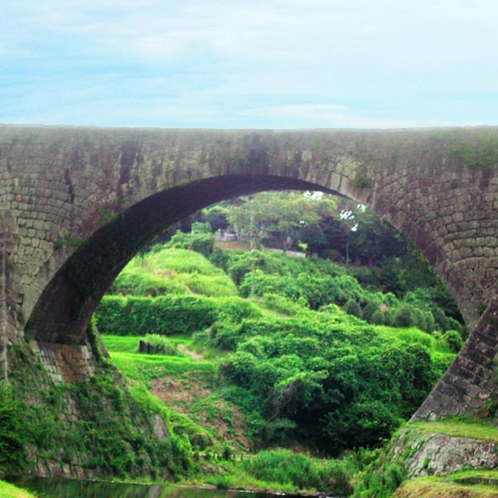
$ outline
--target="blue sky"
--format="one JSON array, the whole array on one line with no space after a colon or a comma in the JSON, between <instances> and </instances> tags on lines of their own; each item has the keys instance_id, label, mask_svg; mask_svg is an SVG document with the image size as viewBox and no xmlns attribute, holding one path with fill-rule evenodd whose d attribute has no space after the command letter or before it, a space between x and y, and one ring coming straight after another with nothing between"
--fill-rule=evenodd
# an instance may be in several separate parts
<instances>
[{"instance_id":1,"label":"blue sky","mask_svg":"<svg viewBox=\"0 0 498 498\"><path fill-rule=\"evenodd\" d=\"M139 0L18 0L4 3L0 20L0 123L193 128L390 128L432 126L498 125L498 3L494 0Z\"/></svg>"}]
</instances>

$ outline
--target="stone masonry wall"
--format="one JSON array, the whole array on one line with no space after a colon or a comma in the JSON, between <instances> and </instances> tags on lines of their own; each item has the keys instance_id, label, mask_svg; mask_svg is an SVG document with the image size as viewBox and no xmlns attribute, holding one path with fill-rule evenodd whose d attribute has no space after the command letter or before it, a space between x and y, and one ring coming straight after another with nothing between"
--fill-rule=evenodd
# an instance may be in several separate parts
<instances>
[{"instance_id":1,"label":"stone masonry wall","mask_svg":"<svg viewBox=\"0 0 498 498\"><path fill-rule=\"evenodd\" d=\"M470 330L476 325L484 308L495 298L498 272L498 132L496 128L376 131L312 131L306 132L250 131L152 130L0 126L0 219L2 223L2 287L0 291L3 339L16 342L26 330L40 342L78 343L94 306L108 285L137 248L156 233L191 212L223 199L260 190L289 188L325 190L342 194L369 206L401 232L422 251L454 295ZM480 356L476 353L478 332L459 357L467 360L471 355L475 364L488 370L495 345ZM457 374L459 383L483 386L472 376L464 377L463 369ZM495 337L495 322L486 329L486 339ZM119 249L130 239L133 243L128 251Z\"/></svg>"}]
</instances>

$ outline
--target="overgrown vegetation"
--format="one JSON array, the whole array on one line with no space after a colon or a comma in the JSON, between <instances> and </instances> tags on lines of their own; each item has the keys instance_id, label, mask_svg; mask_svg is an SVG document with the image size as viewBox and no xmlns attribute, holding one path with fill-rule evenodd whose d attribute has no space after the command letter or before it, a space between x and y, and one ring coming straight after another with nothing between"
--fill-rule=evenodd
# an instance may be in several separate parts
<instances>
[{"instance_id":1,"label":"overgrown vegetation","mask_svg":"<svg viewBox=\"0 0 498 498\"><path fill-rule=\"evenodd\" d=\"M168 424L168 420L159 408L138 397L134 398L119 386L119 377L113 366L104 362L94 375L84 380L76 380L69 384L53 383L27 344L17 344L9 350L9 362L11 366L10 385L1 387L0 432L0 461L3 475L15 476L38 465L57 465L68 470L73 466L88 477L113 477L142 476L169 478L185 476L193 469L194 464L189 443L173 433L168 435L167 425L163 435L157 433L158 416Z\"/></svg>"},{"instance_id":2,"label":"overgrown vegetation","mask_svg":"<svg viewBox=\"0 0 498 498\"><path fill-rule=\"evenodd\" d=\"M294 492L304 489L327 491L336 496L373 497L388 497L405 478L403 467L377 450L417 408L463 344L466 332L452 298L418 255L408 255L408 249L389 229L361 207L347 211L347 204L313 195L284 194L279 200L273 192L259 201L247 198L211 208L189 222L188 232L177 231L166 244L153 246L133 259L120 274L96 311L96 320L113 363L128 383L126 391L116 387L113 368L106 363L98 375L67 387L53 386L37 394L44 403L18 406L41 370L32 356L27 363L32 372L21 368L28 350L13 349L16 381L22 388L15 396L6 388L0 422L5 416L4 433L0 432L0 460L12 445L25 449L24 437L37 445L44 459L68 464L84 461L87 469L114 476L144 475L202 480L220 487L256 487ZM231 229L259 250L224 250L216 245L213 229ZM263 251L261 244L306 252L307 258L292 258L284 254ZM10 414L24 412L22 432ZM62 409L71 405L79 417L63 417ZM29 455L20 450L18 469ZM157 437L157 425L164 428L162 437ZM348 455L339 461L329 458ZM284 216L286 205L292 214Z\"/></svg>"},{"instance_id":3,"label":"overgrown vegetation","mask_svg":"<svg viewBox=\"0 0 498 498\"><path fill-rule=\"evenodd\" d=\"M415 292L401 300L392 294L370 291L361 286L349 270L323 260L292 259L280 254L249 251L224 254L225 276L237 284L241 297L210 297L191 291L190 295L152 297L113 295L103 298L97 314L100 330L106 334L144 335L150 333L170 336L190 332L198 349L209 348L223 353L217 367L220 385L224 386L223 399L239 406L248 421L249 437L254 448L293 441L304 442L311 447L332 454L356 447L375 445L388 438L394 429L414 412L453 357L461 342L459 333L439 329L432 310L438 309L438 316L450 320L441 309L417 299ZM157 260L169 261L174 269L187 268L190 274L196 271L200 276L215 275L218 282L223 279L208 262L185 250L162 249L140 257L142 271L154 267ZM165 266L160 271L154 270L157 288L165 288L171 270ZM125 269L115 285L115 292L137 267L136 260ZM384 315L383 321L375 317L376 310ZM370 317L370 324L358 316ZM180 278L181 272L177 270L173 278Z\"/></svg>"},{"instance_id":4,"label":"overgrown vegetation","mask_svg":"<svg viewBox=\"0 0 498 498\"><path fill-rule=\"evenodd\" d=\"M402 257L404 249L385 258L377 256L365 260L367 266L346 265L317 257L295 258L259 250L227 251L217 247L206 221L220 224L228 218L226 208L218 209L193 223L191 233L179 232L164 246L158 245L137 257L125 268L97 310L98 325L116 366L133 384L133 395L151 400L142 385L164 401L162 409L176 435L186 438L194 459L206 473L202 479L220 487L244 486L276 488L290 492L305 488L327 490L338 495L350 495L355 485L355 496L389 496L404 478L404 469L398 464L389 464L374 448L380 446L415 411L462 346L465 330L451 297L418 256ZM290 452L296 447L328 457L350 452L349 459L317 461ZM153 356L137 354L138 340L153 342L160 348ZM293 225L293 238L296 243L306 231L301 225ZM349 245L349 259L363 260L356 245ZM359 481L357 475L369 465L384 472L365 473ZM249 450L256 454L239 462L233 457ZM387 229L371 222L372 232Z\"/></svg>"}]
</instances>

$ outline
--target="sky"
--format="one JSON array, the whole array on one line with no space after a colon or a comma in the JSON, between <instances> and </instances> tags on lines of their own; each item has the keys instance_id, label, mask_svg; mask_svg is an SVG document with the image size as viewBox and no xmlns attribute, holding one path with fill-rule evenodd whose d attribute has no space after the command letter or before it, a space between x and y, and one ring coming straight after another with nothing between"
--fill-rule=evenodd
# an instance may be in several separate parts
<instances>
[{"instance_id":1,"label":"sky","mask_svg":"<svg viewBox=\"0 0 498 498\"><path fill-rule=\"evenodd\" d=\"M386 128L498 125L498 2L492 0L90 0L17 0L3 3L0 19L0 123L23 124L243 129Z\"/></svg>"}]
</instances>

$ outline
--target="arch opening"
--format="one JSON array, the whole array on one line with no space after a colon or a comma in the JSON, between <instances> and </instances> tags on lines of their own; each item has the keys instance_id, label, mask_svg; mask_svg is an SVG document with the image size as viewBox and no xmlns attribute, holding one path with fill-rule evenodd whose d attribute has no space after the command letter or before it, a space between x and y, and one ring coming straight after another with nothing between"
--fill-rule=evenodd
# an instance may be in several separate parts
<instances>
[{"instance_id":1,"label":"arch opening","mask_svg":"<svg viewBox=\"0 0 498 498\"><path fill-rule=\"evenodd\" d=\"M41 343L75 345L88 344L87 330L90 319L101 298L125 265L139 250L174 223L202 208L233 197L271 190L304 190L321 191L349 198L366 205L401 233L424 255L453 295L469 329L473 328L479 317L475 312L474 303L462 300L459 291L463 286L461 279L445 258L443 252L417 224L415 220L399 217L393 206L385 199L373 199L364 191L345 188L340 191L314 183L290 177L263 175L233 175L213 177L173 188L151 195L115 216L113 220L95 231L68 259L49 282L35 305L25 328L26 336ZM431 415L436 409L433 402L425 403L421 413ZM487 369L484 375L479 374L476 383L488 382ZM460 413L461 399L452 404L454 413ZM480 369L481 362L478 357L473 368ZM448 399L444 398L446 405L452 401L449 395ZM442 398L436 390L435 400ZM459 364L453 373L459 374ZM439 385L446 386L443 381Z\"/></svg>"},{"instance_id":2,"label":"arch opening","mask_svg":"<svg viewBox=\"0 0 498 498\"><path fill-rule=\"evenodd\" d=\"M40 342L68 344L84 344L87 326L95 308L108 288L125 265L140 249L173 224L204 207L231 198L269 190L320 190L339 195L343 194L302 180L266 175L233 175L210 178L166 190L146 198L114 217L112 221L100 228L79 247L74 252L46 286L34 308L25 328L27 336Z\"/></svg>"},{"instance_id":3,"label":"arch opening","mask_svg":"<svg viewBox=\"0 0 498 498\"><path fill-rule=\"evenodd\" d=\"M214 253L201 251L205 254L214 255L210 262L216 261L215 265L222 267L229 276L224 275L229 281L231 276L238 284L242 283L241 268L244 273L244 286L237 285L236 298L233 299L239 299L239 295L250 298L254 296L254 300L250 299L243 302L248 304L253 303L257 306L273 302L271 310L277 314L275 322L268 320L251 317L255 321L245 327L246 334L239 336L237 332L230 333L229 330L239 330L235 323L226 327L225 323L232 323L227 321L223 312L223 318L216 313L217 318L212 319L217 321L214 324L207 319L208 323L198 318L198 307L191 305L191 299L205 310L204 317L212 314L207 311L211 308L202 303L211 302L211 296L218 297L218 293L211 295L211 289L208 292L205 285L201 286L196 283L191 287L191 282L188 278L183 279L181 275L177 275L177 272L182 273L183 265L183 260L188 260L185 276L190 275L191 269L195 264L194 254L192 253L188 256L184 254L176 255L177 248L171 251L171 256L168 255L168 259L162 257L167 251L157 246L150 251L144 254L140 254L118 279L111 290L111 295L105 297L103 301L104 306L97 309L97 323L102 325L101 334L119 335L123 334L135 336L134 339L138 345L138 336L146 345L149 338L146 334L174 335L180 334L183 342L183 334L188 334L189 338L194 333L193 350L197 351L196 346L201 347L205 346L222 349L226 347L228 351L233 351L235 348L234 344L238 344L237 339L241 343L247 339L247 344L241 347L240 350L255 354L259 362L266 362L268 358L265 355L267 352L262 344L266 344L263 336L266 336L272 344L280 342L281 337L279 337L277 331L279 326L284 326L285 334L291 336L295 333L297 337L305 336L310 342L307 352L301 351L297 354L303 353L303 358L308 353L313 350L312 342L317 339L318 334L315 335L314 324L316 325L314 318L320 315L330 323L322 327L319 341L321 345L317 350L323 353L316 355L326 357L325 349L327 349L329 345L334 343L333 334L327 337L325 330L330 330L331 324L336 320L331 317L336 312L332 310L336 307L331 305L329 312L324 308L319 312L317 312L323 304L331 303L336 303L334 298L335 292L330 292L328 300L320 302L308 300L308 296L312 296L307 291L303 292L298 296L295 292L295 283L298 282L298 287L304 290L306 287L305 283L308 278L317 291L314 295L318 298L322 284L327 280L320 281L321 277L311 280L314 274L313 261L301 259L291 263L292 257L278 257L273 254L264 255L258 251L254 252L234 253L230 256L227 255L232 251L227 251L222 254L216 250ZM310 309L305 312L309 322L308 326L298 320L288 318L282 307L278 307L279 300L267 301L264 292L261 293L257 290L261 290L265 283L270 281L264 278L271 275L278 275L278 285L268 292L288 296L290 300L304 309L309 306ZM202 237L202 226L197 227L200 230L191 232L187 224L186 232L190 235L180 234L172 239L168 246L173 247L187 247L188 242L193 240L196 237ZM397 349L392 341L389 341L385 351L391 350L391 354L401 362L400 358L405 358L405 350L402 348ZM316 265L317 270L320 267L323 271L328 271L328 275L335 275L335 270L333 270L330 262L322 261ZM367 342L374 344L377 342L369 334L369 329L374 330L362 322L361 327L365 334L359 334L368 337ZM104 336L105 341L110 340L111 351L119 352L120 349L114 346L120 339L110 337L108 338ZM409 413L403 412L405 417L410 417L422 401L422 399L418 399L416 404L411 404ZM430 339L433 343L437 339L426 334L418 333L416 340L427 341ZM147 274L155 275L162 280L162 284L152 281L148 284ZM433 372L432 368L420 368L420 363L413 362L419 367L418 371L425 371L425 379L429 378L428 372ZM366 344L360 348L364 355L362 359L369 358L366 350L373 346ZM365 308L365 293L357 293L354 298L358 296L361 300L362 309ZM158 316L161 315L161 319L157 321L149 318L154 315L153 309L157 309ZM185 289L190 289L185 296L183 289L179 289L175 282L182 282ZM219 300L217 298L214 302L220 302L221 306L226 307L226 302L224 297ZM138 275L142 275L145 277L140 284L136 285ZM279 350L283 356L286 354L283 349L279 349L279 346L273 346L276 348L271 351ZM167 260L171 261L170 257L174 260L179 262L168 266ZM351 372L356 370L354 364L348 364ZM256 282L256 290L251 290L251 282ZM427 394L430 385L424 384L425 388L424 395ZM246 261L245 265L234 264L231 264L238 261ZM353 324L350 330L348 326L344 324L344 331L353 330ZM347 342L339 329L337 335ZM403 370L406 365L406 372L410 371L407 363L403 363ZM206 218L196 219L196 221L206 221L208 214L205 213ZM160 337L169 343L172 338L166 337ZM254 261L256 265L246 264L250 259ZM281 265L286 265L287 271L281 271ZM288 306L288 311L294 309L287 300ZM355 318L351 318L347 323L354 323ZM315 410L314 415L316 419L320 418ZM192 320L186 318L188 313L192 316ZM300 414L298 418L300 421L305 414ZM232 272L232 268L238 268L238 272ZM344 281L341 285L345 286L350 282ZM255 339L253 333L262 336ZM383 361L387 361L389 354L388 352ZM300 267L298 271L291 270L289 269ZM255 212L260 212L259 208L255 206ZM230 369L224 372L230 376ZM212 285L211 288L220 288L216 285ZM158 310L171 310L164 313ZM276 196L270 195L263 198L268 197L275 198ZM169 269L174 269L172 276ZM330 365L330 372L335 371ZM138 317L149 317L145 320ZM253 205L249 201L246 206ZM129 314L127 310L135 310ZM151 342L155 338L150 335ZM290 262L284 264L284 259ZM259 272L261 279L257 280ZM263 268L261 275L259 268ZM149 296L145 300L142 296ZM288 295L284 289L289 290ZM209 295L209 300L204 297ZM150 313L144 310L151 310L151 314ZM297 194L294 197L302 197ZM240 204L236 200L235 205ZM344 303L338 303L342 307ZM188 321L188 327L184 326ZM377 399L381 400L381 394ZM381 329L375 329L375 334L376 332ZM326 265L327 270L322 266ZM139 308L145 311L140 312ZM144 351L151 352L144 348ZM373 304L373 300L368 304ZM151 350L155 346L150 346ZM235 350L239 350L238 345ZM380 370L385 370L382 366ZM157 264L161 261L162 265ZM143 281L144 286L140 285ZM300 334L298 331L305 332ZM278 402L275 406L279 407ZM245 259L239 260L239 257ZM350 271L343 268L344 271ZM204 272L200 270L201 275ZM254 276L256 280L251 279ZM220 292L220 295L226 295ZM176 340L174 336L173 343ZM391 374L387 372L388 377ZM369 295L368 298L374 297ZM254 338L255 342L251 343ZM202 268L199 264L198 268ZM168 279L168 283L164 282ZM259 286L257 282L261 282ZM290 316L293 316L291 311ZM273 265L271 261L275 262ZM184 354L185 350L181 352ZM266 260L269 264L265 263Z\"/></svg>"},{"instance_id":4,"label":"arch opening","mask_svg":"<svg viewBox=\"0 0 498 498\"><path fill-rule=\"evenodd\" d=\"M363 191L345 193L310 182L290 177L245 174L212 177L169 189L152 195L116 215L113 220L95 231L68 259L49 282L35 306L25 328L27 336L43 343L81 344L85 342L88 323L97 305L116 277L128 262L140 249L173 224L203 208L223 200L264 191L279 190L317 190L349 198L373 208L374 212L401 232L416 247L420 250L435 269L454 296L461 283L457 278L444 280L449 275L454 277L454 272L448 272L441 252L431 241L429 237L405 220L403 224L397 223L396 212L383 199L372 202L364 198ZM464 308L461 314L467 319Z\"/></svg>"}]
</instances>

